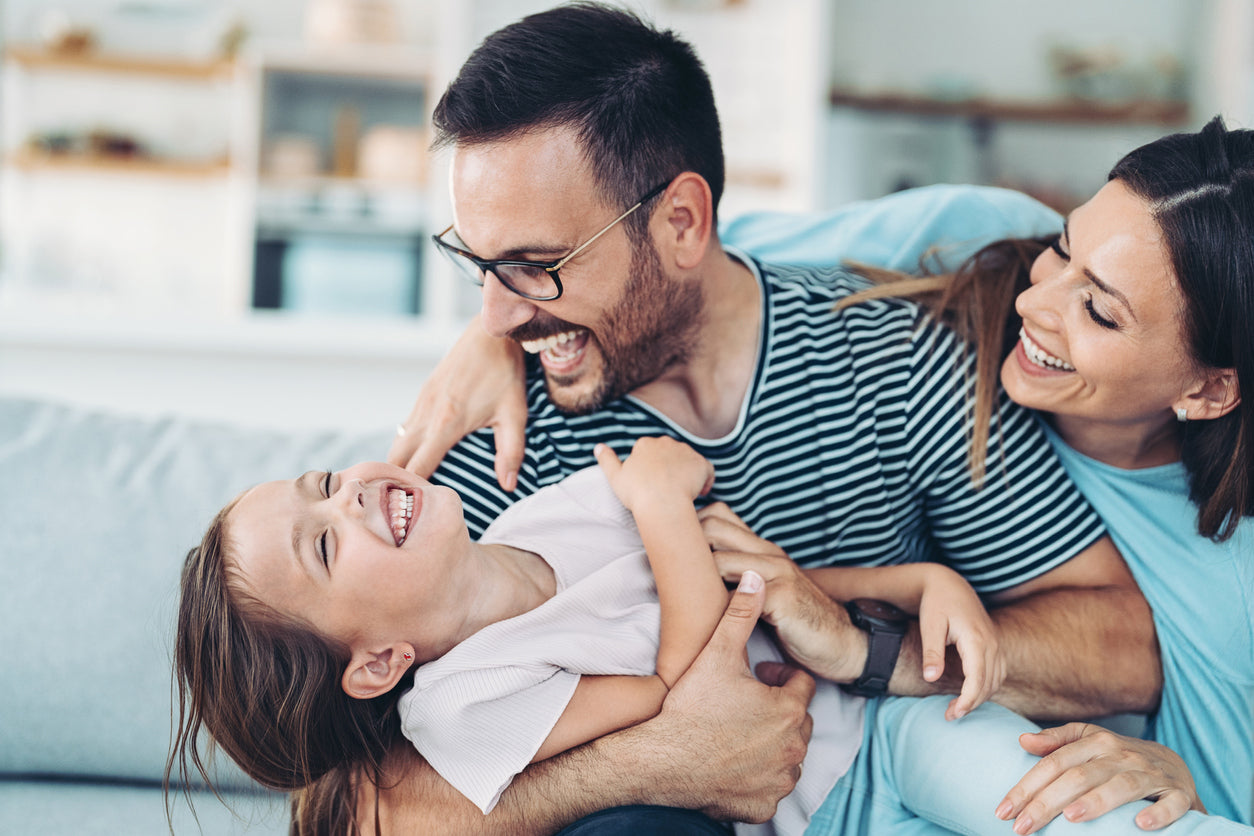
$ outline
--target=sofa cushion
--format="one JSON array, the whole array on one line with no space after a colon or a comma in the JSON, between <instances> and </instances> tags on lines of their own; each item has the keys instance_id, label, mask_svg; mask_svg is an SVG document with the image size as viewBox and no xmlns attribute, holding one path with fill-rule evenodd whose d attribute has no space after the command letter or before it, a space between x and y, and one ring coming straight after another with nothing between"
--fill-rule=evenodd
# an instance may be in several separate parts
<instances>
[{"instance_id":1,"label":"sofa cushion","mask_svg":"<svg viewBox=\"0 0 1254 836\"><path fill-rule=\"evenodd\" d=\"M213 514L236 493L258 482L385 456L389 433L283 432L211 424L176 418L146 419L41 402L0 398L0 619L4 620L0 645L0 773L92 776L153 781L162 777L171 731L171 648L180 569L188 549L197 544ZM233 769L221 774L228 787L250 784Z\"/></svg>"}]
</instances>

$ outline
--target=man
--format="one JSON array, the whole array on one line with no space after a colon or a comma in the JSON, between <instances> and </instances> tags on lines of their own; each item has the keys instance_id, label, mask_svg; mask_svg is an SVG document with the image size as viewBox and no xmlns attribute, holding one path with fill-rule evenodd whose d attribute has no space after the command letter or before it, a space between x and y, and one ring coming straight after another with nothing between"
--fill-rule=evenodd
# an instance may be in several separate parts
<instances>
[{"instance_id":1,"label":"man","mask_svg":"<svg viewBox=\"0 0 1254 836\"><path fill-rule=\"evenodd\" d=\"M718 122L707 77L689 46L617 10L581 4L533 16L491 35L465 65L436 108L437 143L452 147L453 224L439 236L440 248L483 284L482 328L531 352L527 453L512 496L496 486L491 436L476 433L452 449L434 478L460 490L471 527L479 530L513 499L591 463L594 442L626 450L634 437L667 433L685 440L713 462L718 477L711 497L727 502L754 530L806 565L944 560L992 601L1009 602L994 613L1010 674L997 699L1036 717L1072 716L1147 709L1155 701L1160 678L1148 609L1096 518L1070 486L1033 421L1007 402L999 415L1004 443L988 454L999 470L977 491L966 468L961 351L950 334L932 325L918 331L913 307L883 302L833 315L830 305L854 285L842 274L766 267L722 249L715 230L723 167ZM368 832L376 815L386 832L549 832L595 810L630 803L701 809L719 818L764 820L795 781L808 730L803 711L810 690L803 673L774 671L770 685L752 680L737 656L734 627L725 628L669 696L659 717L525 769L486 818L410 753L400 753L378 796L367 786L358 808ZM835 607L850 653L841 681L860 681L863 690L915 694L954 690L962 675L955 656L938 682L925 682L917 623L887 652ZM586 825L653 829L632 816L655 815L653 809L612 815ZM712 823L675 814L691 832L719 832Z\"/></svg>"}]
</instances>

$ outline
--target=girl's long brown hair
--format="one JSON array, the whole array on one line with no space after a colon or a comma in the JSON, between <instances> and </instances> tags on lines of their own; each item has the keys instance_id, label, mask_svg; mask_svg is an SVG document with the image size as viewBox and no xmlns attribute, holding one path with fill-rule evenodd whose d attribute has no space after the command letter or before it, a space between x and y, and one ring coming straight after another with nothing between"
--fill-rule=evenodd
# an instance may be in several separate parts
<instances>
[{"instance_id":1,"label":"girl's long brown hair","mask_svg":"<svg viewBox=\"0 0 1254 836\"><path fill-rule=\"evenodd\" d=\"M293 813L307 823L335 829L340 836L354 829L353 778L379 775L384 757L393 743L404 742L395 704L413 678L407 675L390 693L368 700L352 699L340 687L350 650L321 636L308 625L275 612L250 595L231 559L227 519L234 501L217 514L199 546L190 551L183 566L174 655L178 711L164 777L168 817L172 779L186 790L200 781L218 793L211 772L212 753L220 747L254 780L272 789L295 792L318 782L322 790L314 804L306 792L294 796ZM201 729L211 735L202 752Z\"/></svg>"}]
</instances>

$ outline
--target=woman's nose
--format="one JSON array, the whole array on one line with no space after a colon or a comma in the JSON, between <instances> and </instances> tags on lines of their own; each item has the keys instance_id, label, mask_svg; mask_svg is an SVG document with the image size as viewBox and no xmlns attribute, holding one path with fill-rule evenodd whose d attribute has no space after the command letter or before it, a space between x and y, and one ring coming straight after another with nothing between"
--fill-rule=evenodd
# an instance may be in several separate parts
<instances>
[{"instance_id":1,"label":"woman's nose","mask_svg":"<svg viewBox=\"0 0 1254 836\"><path fill-rule=\"evenodd\" d=\"M1060 303L1065 283L1060 275L1041 277L1034 275L1032 284L1016 298L1015 305L1016 311L1025 322L1050 330L1059 330L1062 324L1061 307Z\"/></svg>"}]
</instances>

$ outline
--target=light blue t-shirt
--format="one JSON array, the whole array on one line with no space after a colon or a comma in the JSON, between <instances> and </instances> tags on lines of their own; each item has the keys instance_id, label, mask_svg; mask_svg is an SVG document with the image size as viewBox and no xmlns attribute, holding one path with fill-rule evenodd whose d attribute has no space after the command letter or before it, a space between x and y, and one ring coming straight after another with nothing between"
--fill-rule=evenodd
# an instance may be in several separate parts
<instances>
[{"instance_id":1,"label":"light blue t-shirt","mask_svg":"<svg viewBox=\"0 0 1254 836\"><path fill-rule=\"evenodd\" d=\"M1199 796L1210 812L1249 825L1254 817L1254 584L1254 521L1246 517L1230 540L1217 544L1197 534L1195 506L1189 501L1185 468L1179 463L1138 470L1118 469L1080 454L1051 432L1051 441L1073 480L1099 513L1152 608L1161 649L1164 683L1161 705L1148 724L1145 735L1180 753L1194 776Z\"/></svg>"}]
</instances>

